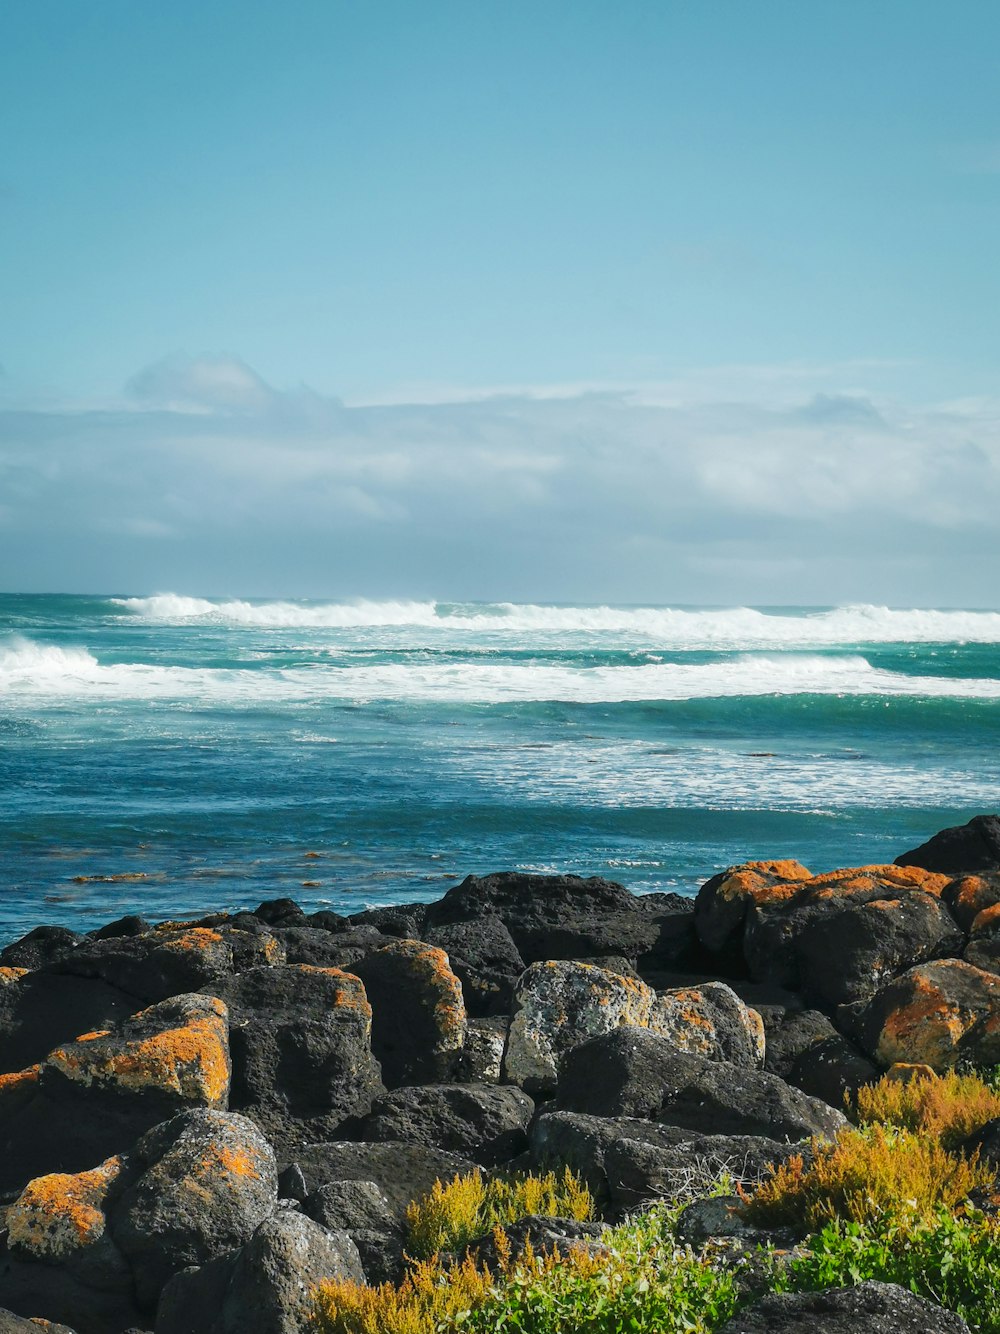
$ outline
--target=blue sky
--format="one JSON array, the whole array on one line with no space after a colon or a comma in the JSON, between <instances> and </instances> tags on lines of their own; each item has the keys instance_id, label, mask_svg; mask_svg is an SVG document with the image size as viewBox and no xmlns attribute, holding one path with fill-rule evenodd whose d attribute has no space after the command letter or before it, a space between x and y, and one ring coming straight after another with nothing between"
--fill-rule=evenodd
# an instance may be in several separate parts
<instances>
[{"instance_id":1,"label":"blue sky","mask_svg":"<svg viewBox=\"0 0 1000 1334\"><path fill-rule=\"evenodd\" d=\"M657 3L264 3L8 0L0 17L0 366L0 585L277 594L495 596L674 601L996 602L1000 449L1000 7L977 0L811 3L771 0L661 0Z\"/></svg>"}]
</instances>

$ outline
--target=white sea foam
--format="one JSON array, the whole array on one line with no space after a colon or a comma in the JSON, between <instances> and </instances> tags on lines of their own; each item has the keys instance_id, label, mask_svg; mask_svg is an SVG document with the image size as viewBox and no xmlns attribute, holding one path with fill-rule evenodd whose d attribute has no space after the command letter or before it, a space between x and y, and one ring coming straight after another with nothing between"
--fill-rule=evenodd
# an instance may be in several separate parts
<instances>
[{"instance_id":1,"label":"white sea foam","mask_svg":"<svg viewBox=\"0 0 1000 1334\"><path fill-rule=\"evenodd\" d=\"M1000 644L1000 611L902 610L866 604L810 613L769 613L746 607L703 611L653 607L553 606L534 604L457 604L411 601L314 604L283 602L214 601L169 593L142 598L114 599L126 612L159 622L199 621L258 627L357 629L387 627L526 637L567 634L603 636L612 633L664 646L732 648L887 643L979 642Z\"/></svg>"},{"instance_id":2,"label":"white sea foam","mask_svg":"<svg viewBox=\"0 0 1000 1334\"><path fill-rule=\"evenodd\" d=\"M84 648L65 648L13 638L0 648L0 694L25 697L79 696L104 699L176 699L225 706L280 701L343 701L408 700L474 703L549 701L601 703L798 694L1000 698L1000 680L914 676L873 668L862 655L824 655L803 653L747 654L725 661L700 664L650 663L634 666L575 667L562 664L434 661L353 666L320 665L283 669L218 669L126 663L101 663Z\"/></svg>"}]
</instances>

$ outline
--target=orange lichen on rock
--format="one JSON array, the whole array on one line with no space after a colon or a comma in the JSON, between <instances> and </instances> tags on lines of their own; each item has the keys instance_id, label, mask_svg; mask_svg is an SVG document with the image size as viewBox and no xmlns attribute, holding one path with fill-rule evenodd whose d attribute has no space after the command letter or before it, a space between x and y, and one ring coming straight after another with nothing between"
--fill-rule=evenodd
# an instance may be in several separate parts
<instances>
[{"instance_id":1,"label":"orange lichen on rock","mask_svg":"<svg viewBox=\"0 0 1000 1334\"><path fill-rule=\"evenodd\" d=\"M44 1064L60 1072L66 1078L83 1085L109 1087L124 1091L157 1091L172 1094L184 1102L211 1107L224 1106L228 1098L231 1070L228 1040L228 1010L222 1001L213 997L189 997L198 1007L184 1022L146 1036L116 1041L94 1037L80 1045L70 1044L51 1053ZM155 1006L135 1016L135 1021L154 1020L159 1007Z\"/></svg>"},{"instance_id":2,"label":"orange lichen on rock","mask_svg":"<svg viewBox=\"0 0 1000 1334\"><path fill-rule=\"evenodd\" d=\"M332 978L337 985L332 998L332 1005L337 1010L352 1010L360 1014L370 1029L372 1012L363 983L360 978L339 968L303 964L288 965L289 971L322 976Z\"/></svg>"},{"instance_id":3,"label":"orange lichen on rock","mask_svg":"<svg viewBox=\"0 0 1000 1334\"><path fill-rule=\"evenodd\" d=\"M108 1036L111 1030L97 1030L79 1035L75 1038L75 1042L90 1042Z\"/></svg>"},{"instance_id":4,"label":"orange lichen on rock","mask_svg":"<svg viewBox=\"0 0 1000 1334\"><path fill-rule=\"evenodd\" d=\"M719 885L716 894L727 901L745 897L756 903L766 903L786 901L792 898L802 889L803 883L812 879L811 872L797 861L790 860L748 862L732 869Z\"/></svg>"},{"instance_id":5,"label":"orange lichen on rock","mask_svg":"<svg viewBox=\"0 0 1000 1334\"><path fill-rule=\"evenodd\" d=\"M982 911L996 905L1000 899L1000 886L996 879L978 875L968 875L952 882L947 895L948 902L952 912L961 927L966 930L974 926L975 920Z\"/></svg>"},{"instance_id":6,"label":"orange lichen on rock","mask_svg":"<svg viewBox=\"0 0 1000 1334\"><path fill-rule=\"evenodd\" d=\"M37 1085L40 1068L39 1063L20 1071L0 1075L0 1095L11 1091L23 1089L26 1085Z\"/></svg>"},{"instance_id":7,"label":"orange lichen on rock","mask_svg":"<svg viewBox=\"0 0 1000 1334\"><path fill-rule=\"evenodd\" d=\"M267 1174L262 1169L264 1162L264 1155L252 1146L236 1148L222 1144L213 1144L195 1167L195 1176L201 1176L207 1174L215 1176L220 1170L231 1177L243 1178L264 1179Z\"/></svg>"},{"instance_id":8,"label":"orange lichen on rock","mask_svg":"<svg viewBox=\"0 0 1000 1334\"><path fill-rule=\"evenodd\" d=\"M29 970L25 968L17 967L4 966L0 968L0 986L6 986L14 984L22 977L26 975Z\"/></svg>"},{"instance_id":9,"label":"orange lichen on rock","mask_svg":"<svg viewBox=\"0 0 1000 1334\"><path fill-rule=\"evenodd\" d=\"M951 881L951 877L927 871L917 867L902 867L885 864L873 864L854 868L841 868L812 877L809 888L817 898L837 895L848 896L883 889L889 892L893 890L918 890L939 898L943 890Z\"/></svg>"},{"instance_id":10,"label":"orange lichen on rock","mask_svg":"<svg viewBox=\"0 0 1000 1334\"><path fill-rule=\"evenodd\" d=\"M25 1251L40 1259L58 1259L92 1244L105 1234L106 1220L103 1206L109 1187L121 1172L122 1160L116 1155L94 1169L76 1174L50 1174L32 1180L6 1212L9 1246Z\"/></svg>"},{"instance_id":11,"label":"orange lichen on rock","mask_svg":"<svg viewBox=\"0 0 1000 1334\"><path fill-rule=\"evenodd\" d=\"M223 938L220 932L211 928L199 927L193 927L174 934L166 934L163 943L163 947L177 952L198 951L205 951L223 943Z\"/></svg>"},{"instance_id":12,"label":"orange lichen on rock","mask_svg":"<svg viewBox=\"0 0 1000 1334\"><path fill-rule=\"evenodd\" d=\"M970 930L973 935L992 928L1000 922L1000 902L984 908L978 912L972 921Z\"/></svg>"},{"instance_id":13,"label":"orange lichen on rock","mask_svg":"<svg viewBox=\"0 0 1000 1334\"><path fill-rule=\"evenodd\" d=\"M981 1062L997 1061L1000 1051L995 1039L1000 1026L1000 979L960 960L949 959L916 968L890 986L891 1007L881 1020L873 1054L886 1066L901 1063L926 1065L937 1071L952 1067L972 1041L968 1054Z\"/></svg>"}]
</instances>

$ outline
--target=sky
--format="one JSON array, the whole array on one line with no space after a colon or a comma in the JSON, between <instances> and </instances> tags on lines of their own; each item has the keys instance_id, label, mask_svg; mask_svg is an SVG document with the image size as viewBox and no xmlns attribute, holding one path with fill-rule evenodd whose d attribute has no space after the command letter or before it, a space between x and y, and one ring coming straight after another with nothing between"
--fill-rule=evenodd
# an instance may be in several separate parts
<instances>
[{"instance_id":1,"label":"sky","mask_svg":"<svg viewBox=\"0 0 1000 1334\"><path fill-rule=\"evenodd\" d=\"M0 589L24 591L701 603L997 606L1000 596L1000 7L992 0L656 0L463 1L177 0L166 6L123 0L6 0L0 21Z\"/></svg>"}]
</instances>

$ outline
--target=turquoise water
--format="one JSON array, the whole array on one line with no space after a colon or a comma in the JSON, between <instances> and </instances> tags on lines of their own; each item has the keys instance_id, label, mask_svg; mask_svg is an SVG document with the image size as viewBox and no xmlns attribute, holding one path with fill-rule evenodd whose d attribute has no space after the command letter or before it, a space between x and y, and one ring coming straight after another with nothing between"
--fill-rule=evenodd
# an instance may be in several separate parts
<instances>
[{"instance_id":1,"label":"turquoise water","mask_svg":"<svg viewBox=\"0 0 1000 1334\"><path fill-rule=\"evenodd\" d=\"M167 595L149 598L0 597L0 941L45 920L86 929L128 910L164 918L290 894L307 906L352 911L377 903L436 897L464 874L516 867L612 876L637 890L693 890L716 869L750 857L795 856L817 870L893 857L939 828L1000 807L1000 612L891 611L883 608L718 610L412 603L342 604L225 602Z\"/></svg>"}]
</instances>

